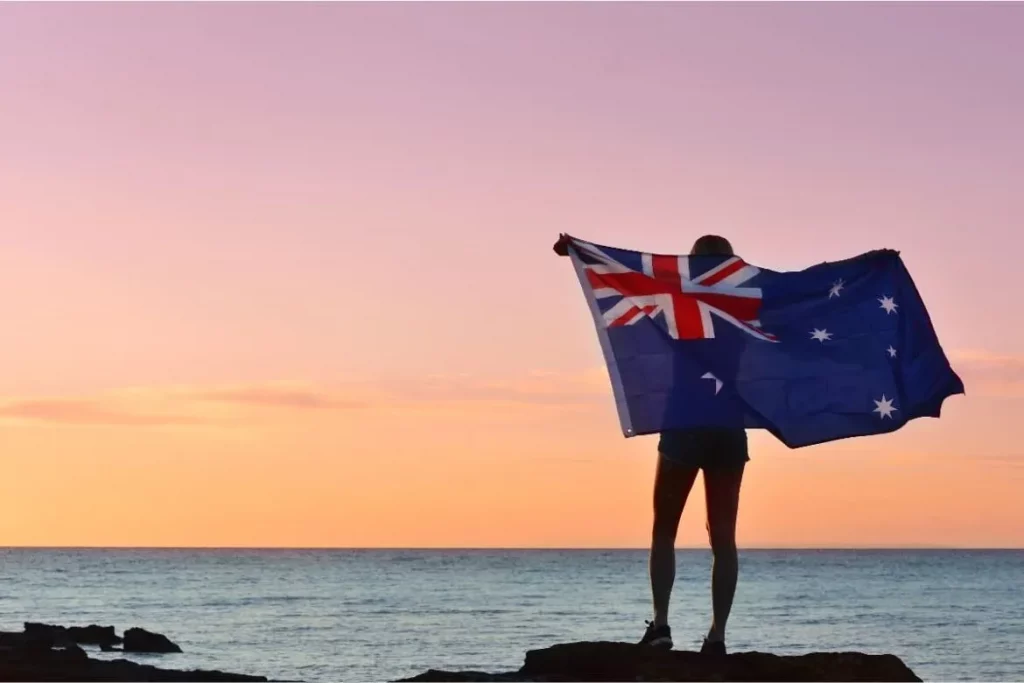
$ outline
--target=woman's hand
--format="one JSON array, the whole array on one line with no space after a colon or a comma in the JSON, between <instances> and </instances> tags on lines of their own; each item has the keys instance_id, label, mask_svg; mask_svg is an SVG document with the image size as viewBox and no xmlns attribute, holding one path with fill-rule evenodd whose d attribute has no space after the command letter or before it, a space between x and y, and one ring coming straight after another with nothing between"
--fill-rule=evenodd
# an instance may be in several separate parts
<instances>
[{"instance_id":1,"label":"woman's hand","mask_svg":"<svg viewBox=\"0 0 1024 683\"><path fill-rule=\"evenodd\" d=\"M553 249L555 253L561 256L568 256L568 247L571 243L571 239L569 235L561 233L556 243L554 244Z\"/></svg>"}]
</instances>

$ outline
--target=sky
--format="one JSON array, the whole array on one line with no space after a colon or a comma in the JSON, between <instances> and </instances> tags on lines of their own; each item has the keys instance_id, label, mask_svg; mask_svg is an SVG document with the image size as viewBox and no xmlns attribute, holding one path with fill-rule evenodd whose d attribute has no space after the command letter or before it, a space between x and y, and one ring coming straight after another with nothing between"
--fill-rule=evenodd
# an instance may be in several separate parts
<instances>
[{"instance_id":1,"label":"sky","mask_svg":"<svg viewBox=\"0 0 1024 683\"><path fill-rule=\"evenodd\" d=\"M636 250L683 254L701 233L724 233L748 262L783 271L886 247L900 250L968 394L948 399L941 419L917 420L896 433L790 450L765 433L753 432L737 533L741 547L1024 547L1024 456L1018 418L1024 406L1024 315L1014 296L1024 214L1024 74L1024 6L1017 4L495 4L71 4L0 5L0 359L0 546L643 547L649 538L656 437L622 438L592 321L571 266L550 251L558 232ZM707 546L699 481L684 514L679 546Z\"/></svg>"}]
</instances>

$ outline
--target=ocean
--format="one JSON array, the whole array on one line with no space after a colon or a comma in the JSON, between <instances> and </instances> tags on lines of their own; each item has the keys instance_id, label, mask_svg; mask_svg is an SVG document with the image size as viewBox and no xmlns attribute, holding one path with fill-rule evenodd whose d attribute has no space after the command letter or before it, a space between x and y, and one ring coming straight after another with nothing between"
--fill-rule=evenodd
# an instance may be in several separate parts
<instances>
[{"instance_id":1,"label":"ocean","mask_svg":"<svg viewBox=\"0 0 1024 683\"><path fill-rule=\"evenodd\" d=\"M650 615L645 550L546 550L9 550L0 550L0 630L20 630L25 620L72 625L140 626L163 633L182 646L185 654L136 657L138 661L176 668L213 668L289 680L322 681L392 680L435 668L499 671L519 668L525 651L571 640L638 640ZM897 654L925 681L1024 681L1024 551L884 550L741 550L741 575L727 637L731 651L758 650L782 654L848 650ZM677 649L697 648L710 620L710 552L680 549L671 620Z\"/></svg>"}]
</instances>

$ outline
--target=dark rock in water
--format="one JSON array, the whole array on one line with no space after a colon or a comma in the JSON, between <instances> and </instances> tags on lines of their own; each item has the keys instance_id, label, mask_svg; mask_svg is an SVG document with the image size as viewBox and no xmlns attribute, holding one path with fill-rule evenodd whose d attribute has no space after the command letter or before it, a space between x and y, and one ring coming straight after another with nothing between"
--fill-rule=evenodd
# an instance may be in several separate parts
<instances>
[{"instance_id":1,"label":"dark rock in water","mask_svg":"<svg viewBox=\"0 0 1024 683\"><path fill-rule=\"evenodd\" d=\"M100 647L101 651L106 652L123 651L123 648L117 648L112 645L106 644L101 644Z\"/></svg>"},{"instance_id":2,"label":"dark rock in water","mask_svg":"<svg viewBox=\"0 0 1024 683\"><path fill-rule=\"evenodd\" d=\"M29 622L24 624L25 635L31 639L42 641L48 639L55 643L73 643L83 645L114 645L121 643L121 638L117 636L113 626L104 626L92 625L85 627L68 627Z\"/></svg>"},{"instance_id":3,"label":"dark rock in water","mask_svg":"<svg viewBox=\"0 0 1024 683\"><path fill-rule=\"evenodd\" d=\"M24 633L4 632L0 632L0 648L7 648L22 647L26 645L26 639Z\"/></svg>"},{"instance_id":4,"label":"dark rock in water","mask_svg":"<svg viewBox=\"0 0 1024 683\"><path fill-rule=\"evenodd\" d=\"M34 650L48 650L58 644L53 633L40 631L15 633L13 632L0 632L0 648L6 647L11 648L15 647ZM61 644L68 645L72 645L71 641L63 640Z\"/></svg>"},{"instance_id":5,"label":"dark rock in water","mask_svg":"<svg viewBox=\"0 0 1024 683\"><path fill-rule=\"evenodd\" d=\"M123 640L116 634L114 626L105 626L92 625L85 627L69 627L67 631L75 643L82 645L96 645L101 646L106 645L110 646L120 644Z\"/></svg>"},{"instance_id":6,"label":"dark rock in water","mask_svg":"<svg viewBox=\"0 0 1024 683\"><path fill-rule=\"evenodd\" d=\"M707 657L695 652L665 650L625 643L605 642L583 642L558 645L527 653L525 662L519 671L499 674L472 672L451 672L432 670L404 681L868 681L889 682L921 681L900 659L893 655L872 655L854 652L824 653L790 656L753 652L731 654L721 658Z\"/></svg>"},{"instance_id":7,"label":"dark rock in water","mask_svg":"<svg viewBox=\"0 0 1024 683\"><path fill-rule=\"evenodd\" d=\"M173 682L230 682L267 681L265 677L248 676L217 671L182 671L162 669L125 660L107 661L90 659L84 650L73 644L61 649L39 648L40 640L24 639L25 634L4 634L0 641L0 681L114 681L119 682L142 681ZM22 636L18 644L6 636Z\"/></svg>"},{"instance_id":8,"label":"dark rock in water","mask_svg":"<svg viewBox=\"0 0 1024 683\"><path fill-rule=\"evenodd\" d=\"M182 652L181 648L162 634L150 632L140 628L131 628L124 633L123 648L125 652L148 653L178 653Z\"/></svg>"}]
</instances>

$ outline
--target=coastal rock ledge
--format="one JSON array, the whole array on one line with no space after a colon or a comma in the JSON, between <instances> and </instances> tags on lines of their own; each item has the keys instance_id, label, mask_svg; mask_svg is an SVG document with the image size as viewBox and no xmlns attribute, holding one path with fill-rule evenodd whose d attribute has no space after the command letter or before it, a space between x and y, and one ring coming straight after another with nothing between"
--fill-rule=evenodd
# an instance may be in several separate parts
<instances>
[{"instance_id":1,"label":"coastal rock ledge","mask_svg":"<svg viewBox=\"0 0 1024 683\"><path fill-rule=\"evenodd\" d=\"M718 658L705 657L696 652L664 650L618 642L581 642L564 644L527 652L524 665L518 671L505 673L431 671L397 682L486 681L835 681L916 682L921 681L897 656L889 654L874 655L855 652L825 652L800 655L779 655L757 652L741 652Z\"/></svg>"},{"instance_id":2,"label":"coastal rock ledge","mask_svg":"<svg viewBox=\"0 0 1024 683\"><path fill-rule=\"evenodd\" d=\"M0 632L0 682L13 681L25 681L134 682L139 681L178 682L246 682L267 681L265 677L253 676L217 671L164 669L123 659L92 659L79 643L97 646L108 651L121 639L115 635L113 627L68 628L38 624L27 624L23 633ZM136 633L132 636L143 640L137 647L150 652L157 645L165 651L171 651L172 645L165 637L149 633L142 636ZM126 633L125 645L130 644Z\"/></svg>"}]
</instances>

